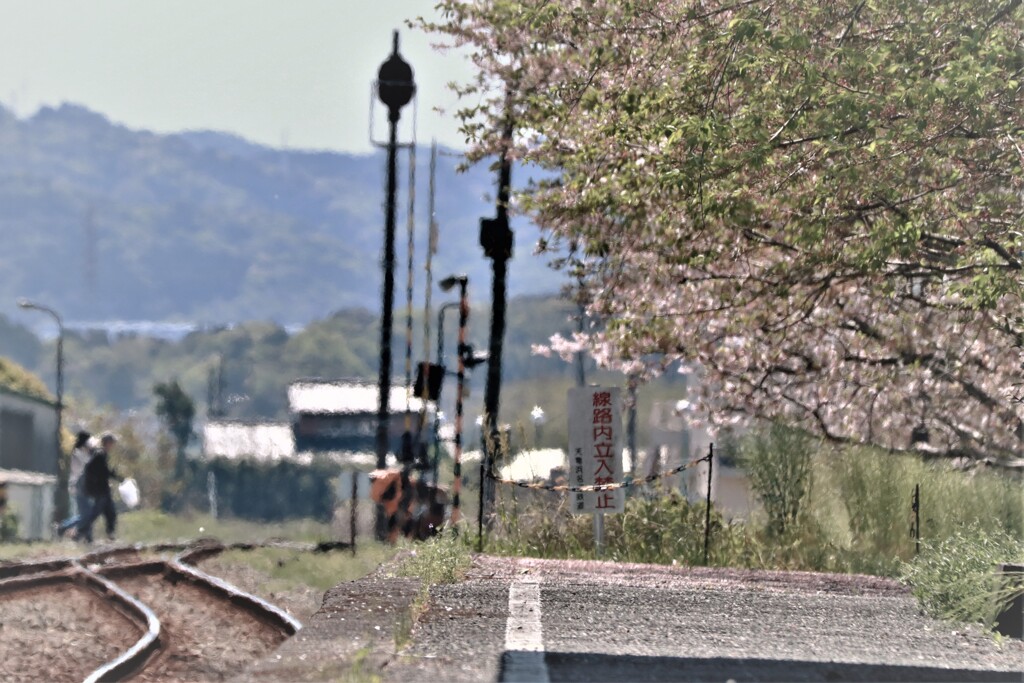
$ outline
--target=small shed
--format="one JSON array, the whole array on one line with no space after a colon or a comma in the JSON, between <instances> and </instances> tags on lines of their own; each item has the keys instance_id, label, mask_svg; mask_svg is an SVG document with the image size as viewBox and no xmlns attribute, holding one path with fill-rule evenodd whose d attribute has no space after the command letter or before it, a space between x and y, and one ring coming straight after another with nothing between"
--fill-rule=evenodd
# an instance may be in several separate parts
<instances>
[{"instance_id":1,"label":"small shed","mask_svg":"<svg viewBox=\"0 0 1024 683\"><path fill-rule=\"evenodd\" d=\"M26 540L41 540L50 538L50 523L54 514L54 493L56 485L56 477L48 474L18 470L0 469L0 487L6 492L6 509L14 512L18 518L18 526L17 537Z\"/></svg>"}]
</instances>

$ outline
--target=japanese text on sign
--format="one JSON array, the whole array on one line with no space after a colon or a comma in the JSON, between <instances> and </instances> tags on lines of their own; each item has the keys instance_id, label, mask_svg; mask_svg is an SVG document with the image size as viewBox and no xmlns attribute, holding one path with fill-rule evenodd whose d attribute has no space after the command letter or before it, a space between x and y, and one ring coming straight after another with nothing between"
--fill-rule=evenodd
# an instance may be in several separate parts
<instances>
[{"instance_id":1,"label":"japanese text on sign","mask_svg":"<svg viewBox=\"0 0 1024 683\"><path fill-rule=\"evenodd\" d=\"M622 483L623 471L621 440L621 410L619 388L581 387L569 389L569 426L571 481L577 486L598 486ZM625 491L621 488L606 490L575 492L570 502L574 512L620 512L624 511Z\"/></svg>"}]
</instances>

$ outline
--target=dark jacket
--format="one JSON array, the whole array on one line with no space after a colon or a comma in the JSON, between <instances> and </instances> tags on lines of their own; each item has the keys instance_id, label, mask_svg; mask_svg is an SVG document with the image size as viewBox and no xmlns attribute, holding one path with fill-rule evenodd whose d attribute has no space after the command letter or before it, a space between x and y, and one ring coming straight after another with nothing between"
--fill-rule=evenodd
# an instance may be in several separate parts
<instances>
[{"instance_id":1,"label":"dark jacket","mask_svg":"<svg viewBox=\"0 0 1024 683\"><path fill-rule=\"evenodd\" d=\"M86 495L96 498L103 497L109 497L111 493L109 482L110 478L121 479L109 466L107 454L101 447L94 450L91 458L85 468L84 474Z\"/></svg>"}]
</instances>

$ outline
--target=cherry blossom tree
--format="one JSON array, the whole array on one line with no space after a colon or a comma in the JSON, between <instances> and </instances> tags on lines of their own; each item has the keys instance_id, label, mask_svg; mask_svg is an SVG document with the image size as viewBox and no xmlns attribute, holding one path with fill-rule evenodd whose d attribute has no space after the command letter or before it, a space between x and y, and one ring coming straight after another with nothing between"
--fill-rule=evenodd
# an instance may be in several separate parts
<instances>
[{"instance_id":1,"label":"cherry blossom tree","mask_svg":"<svg viewBox=\"0 0 1024 683\"><path fill-rule=\"evenodd\" d=\"M602 327L574 340L553 339L552 349L568 354L583 344L606 366L650 374L678 360L700 370L702 389L690 401L704 417L719 421L750 415L785 421L837 442L868 443L894 449L916 446L937 455L1001 459L1019 454L1024 433L1020 403L1011 400L1014 387L1023 383L1021 318L1024 172L1024 11L1019 0L772 0L443 0L441 22L423 24L446 44L468 47L479 72L476 81L457 85L466 105L460 112L473 161L501 150L505 117L516 121L513 155L555 176L518 193L515 201L543 230L538 249L550 252Z\"/></svg>"}]
</instances>

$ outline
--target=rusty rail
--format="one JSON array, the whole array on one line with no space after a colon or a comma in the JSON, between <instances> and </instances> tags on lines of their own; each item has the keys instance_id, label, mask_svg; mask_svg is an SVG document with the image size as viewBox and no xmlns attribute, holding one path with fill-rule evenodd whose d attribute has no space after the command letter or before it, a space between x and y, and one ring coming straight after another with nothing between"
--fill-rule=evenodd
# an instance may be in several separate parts
<instances>
[{"instance_id":1,"label":"rusty rail","mask_svg":"<svg viewBox=\"0 0 1024 683\"><path fill-rule=\"evenodd\" d=\"M152 610L116 585L98 574L79 565L75 568L93 586L96 592L128 609L129 613L141 618L145 623L145 633L133 646L116 658L95 670L85 679L85 683L97 683L101 681L115 681L127 678L143 670L151 656L161 646L161 623Z\"/></svg>"},{"instance_id":2,"label":"rusty rail","mask_svg":"<svg viewBox=\"0 0 1024 683\"><path fill-rule=\"evenodd\" d=\"M250 550L260 547L283 547L312 552L321 551L315 544L297 544L285 542L221 544L217 542L204 541L197 544L170 544L122 546L87 554L78 559L63 559L0 565L0 594L41 586L74 583L82 584L112 605L144 633L139 640L119 656L94 671L85 679L86 683L119 680L130 677L144 670L155 653L163 646L160 622L154 611L119 587L115 581L118 576L161 573L179 580L185 580L249 613L290 637L303 628L301 623L282 609L219 578L205 573L189 564L230 549ZM167 551L179 551L170 559L141 559L133 561L116 561L124 556Z\"/></svg>"}]
</instances>

